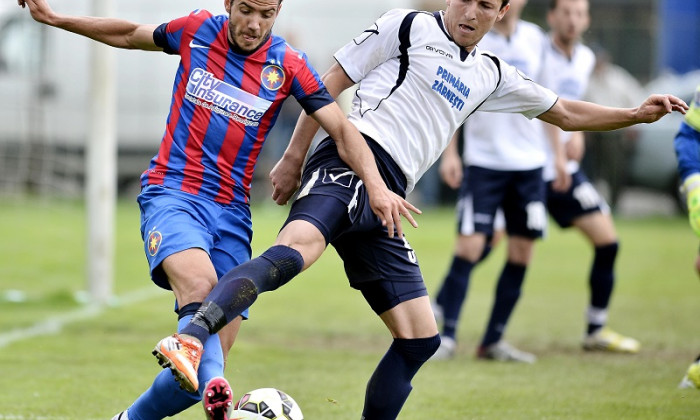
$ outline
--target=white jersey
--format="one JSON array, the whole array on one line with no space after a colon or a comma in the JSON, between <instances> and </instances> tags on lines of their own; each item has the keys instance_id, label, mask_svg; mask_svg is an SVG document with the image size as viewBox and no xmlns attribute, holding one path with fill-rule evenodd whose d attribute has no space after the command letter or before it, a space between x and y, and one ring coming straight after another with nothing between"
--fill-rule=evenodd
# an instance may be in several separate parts
<instances>
[{"instance_id":1,"label":"white jersey","mask_svg":"<svg viewBox=\"0 0 700 420\"><path fill-rule=\"evenodd\" d=\"M580 43L575 46L571 59L556 46L550 37L546 46L540 76L537 81L555 92L562 98L573 100L581 100L587 91L588 83L595 64L595 56L591 49ZM549 148L548 161L543 175L546 180L555 179L554 158ZM570 174L576 172L579 168L578 162L569 161L567 166ZM564 144L571 139L571 133L560 130L560 139Z\"/></svg>"},{"instance_id":2,"label":"white jersey","mask_svg":"<svg viewBox=\"0 0 700 420\"><path fill-rule=\"evenodd\" d=\"M534 118L551 108L558 98L555 94L522 76L514 67L503 62L491 54L483 53L476 47L470 54L454 42L444 28L442 12L429 13L395 8L382 16L369 28L337 52L335 58L352 81L360 83L353 101L353 108L348 117L360 131L373 139L391 155L406 177L408 194L429 167L437 160L455 132L475 110L520 113L529 118Z\"/></svg>"},{"instance_id":3,"label":"white jersey","mask_svg":"<svg viewBox=\"0 0 700 420\"><path fill-rule=\"evenodd\" d=\"M547 157L545 148L549 148L541 123L518 114L492 113L477 111L464 125L464 161L466 165L472 165L495 170L530 170L543 167ZM487 50L515 67L526 76L533 79L539 75L546 36L540 27L530 22L519 21L513 34L508 37L492 29L478 44L482 50Z\"/></svg>"}]
</instances>

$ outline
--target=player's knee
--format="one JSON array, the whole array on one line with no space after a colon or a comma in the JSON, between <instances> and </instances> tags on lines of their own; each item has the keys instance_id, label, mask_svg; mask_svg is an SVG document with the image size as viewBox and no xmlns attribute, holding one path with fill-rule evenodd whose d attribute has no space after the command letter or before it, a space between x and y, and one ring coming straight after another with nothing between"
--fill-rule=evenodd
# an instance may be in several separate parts
<instances>
[{"instance_id":1,"label":"player's knee","mask_svg":"<svg viewBox=\"0 0 700 420\"><path fill-rule=\"evenodd\" d=\"M483 234L478 233L471 235L460 235L455 246L455 256L473 263L476 263L482 260L482 256L487 245L486 242L486 238Z\"/></svg>"},{"instance_id":2,"label":"player's knee","mask_svg":"<svg viewBox=\"0 0 700 420\"><path fill-rule=\"evenodd\" d=\"M217 280L216 276L195 276L193 275L186 280L188 281L169 282L175 294L179 304L185 305L192 302L203 302L216 285L217 284Z\"/></svg>"},{"instance_id":3,"label":"player's knee","mask_svg":"<svg viewBox=\"0 0 700 420\"><path fill-rule=\"evenodd\" d=\"M424 338L407 339L395 338L392 344L393 349L402 355L406 359L417 362L424 363L437 351L440 345L441 341L439 334L434 335L436 336Z\"/></svg>"},{"instance_id":4,"label":"player's knee","mask_svg":"<svg viewBox=\"0 0 700 420\"><path fill-rule=\"evenodd\" d=\"M277 245L270 248L258 257L243 264L236 269L236 277L250 279L254 284L258 293L275 290L288 282L303 270L304 260L300 253L294 249L286 246Z\"/></svg>"}]
</instances>

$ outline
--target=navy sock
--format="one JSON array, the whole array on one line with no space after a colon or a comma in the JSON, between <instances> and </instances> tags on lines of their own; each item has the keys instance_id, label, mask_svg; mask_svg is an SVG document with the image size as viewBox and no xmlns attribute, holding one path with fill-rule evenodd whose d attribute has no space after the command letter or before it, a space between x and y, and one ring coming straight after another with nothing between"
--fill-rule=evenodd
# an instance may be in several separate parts
<instances>
[{"instance_id":1,"label":"navy sock","mask_svg":"<svg viewBox=\"0 0 700 420\"><path fill-rule=\"evenodd\" d=\"M375 370L367 385L364 407L361 420L395 420L412 389L411 381L422 365L433 355L440 345L440 337L437 335L429 338L411 339L395 339Z\"/></svg>"},{"instance_id":2,"label":"navy sock","mask_svg":"<svg viewBox=\"0 0 700 420\"><path fill-rule=\"evenodd\" d=\"M450 269L438 293L436 300L437 304L442 308L444 320L442 335L455 339L460 314L463 304L466 298L469 284L471 271L476 264L454 255Z\"/></svg>"},{"instance_id":3,"label":"navy sock","mask_svg":"<svg viewBox=\"0 0 700 420\"><path fill-rule=\"evenodd\" d=\"M598 247L595 248L595 254L589 278L589 284L591 296L590 305L595 308L603 309L607 309L614 286L614 266L619 248L619 244L616 242L611 244ZM603 326L592 323L589 323L587 329L589 334Z\"/></svg>"},{"instance_id":4,"label":"navy sock","mask_svg":"<svg viewBox=\"0 0 700 420\"><path fill-rule=\"evenodd\" d=\"M285 284L303 270L303 258L299 252L289 247L283 246L273 246L258 257L236 267L224 275L208 296L189 324L180 333L194 336L204 343L210 335L214 334L252 305L257 298L258 294L275 289Z\"/></svg>"},{"instance_id":5,"label":"navy sock","mask_svg":"<svg viewBox=\"0 0 700 420\"><path fill-rule=\"evenodd\" d=\"M178 321L185 317L190 315L194 315L196 312L200 307L202 303L203 302L195 302L188 304L180 308L175 311L177 313L178 317Z\"/></svg>"},{"instance_id":6,"label":"navy sock","mask_svg":"<svg viewBox=\"0 0 700 420\"><path fill-rule=\"evenodd\" d=\"M486 347L499 341L503 334L510 316L521 294L521 290L527 266L507 262L501 274L497 284L494 303L485 334L482 340L481 346Z\"/></svg>"}]
</instances>

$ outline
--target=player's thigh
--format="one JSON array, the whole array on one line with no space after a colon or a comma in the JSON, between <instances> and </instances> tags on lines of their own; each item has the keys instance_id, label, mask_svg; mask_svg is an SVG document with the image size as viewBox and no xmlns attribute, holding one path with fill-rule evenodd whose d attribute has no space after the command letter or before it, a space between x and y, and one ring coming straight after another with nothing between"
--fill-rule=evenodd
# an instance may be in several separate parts
<instances>
[{"instance_id":1,"label":"player's thigh","mask_svg":"<svg viewBox=\"0 0 700 420\"><path fill-rule=\"evenodd\" d=\"M278 245L290 246L300 252L304 260L304 270L316 261L324 251L329 242L340 235L351 225L348 213L348 201L350 197L341 193L335 196L329 194L336 190L344 191L345 187L322 184L312 189L310 194L298 199L293 204L287 219L275 242ZM323 190L323 193L316 193L317 190Z\"/></svg>"},{"instance_id":2,"label":"player's thigh","mask_svg":"<svg viewBox=\"0 0 700 420\"><path fill-rule=\"evenodd\" d=\"M217 275L213 265L209 256L205 251L199 248L191 248L170 255L163 260L162 265L162 269L166 276L177 300L179 306L181 307L193 302L201 302L209 293L216 284L217 280Z\"/></svg>"}]
</instances>

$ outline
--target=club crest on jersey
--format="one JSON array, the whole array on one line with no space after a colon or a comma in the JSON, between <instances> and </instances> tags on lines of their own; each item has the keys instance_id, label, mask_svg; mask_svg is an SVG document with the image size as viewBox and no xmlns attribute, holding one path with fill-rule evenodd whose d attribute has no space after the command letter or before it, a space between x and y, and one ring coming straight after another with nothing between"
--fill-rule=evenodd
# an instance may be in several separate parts
<instances>
[{"instance_id":1,"label":"club crest on jersey","mask_svg":"<svg viewBox=\"0 0 700 420\"><path fill-rule=\"evenodd\" d=\"M155 256L159 249L162 242L162 235L159 231L151 230L146 242L147 249L150 256Z\"/></svg>"},{"instance_id":2,"label":"club crest on jersey","mask_svg":"<svg viewBox=\"0 0 700 420\"><path fill-rule=\"evenodd\" d=\"M264 67L261 73L261 79L262 83L268 90L273 91L280 89L283 84L285 80L285 74L282 68L276 65L269 65Z\"/></svg>"}]
</instances>

